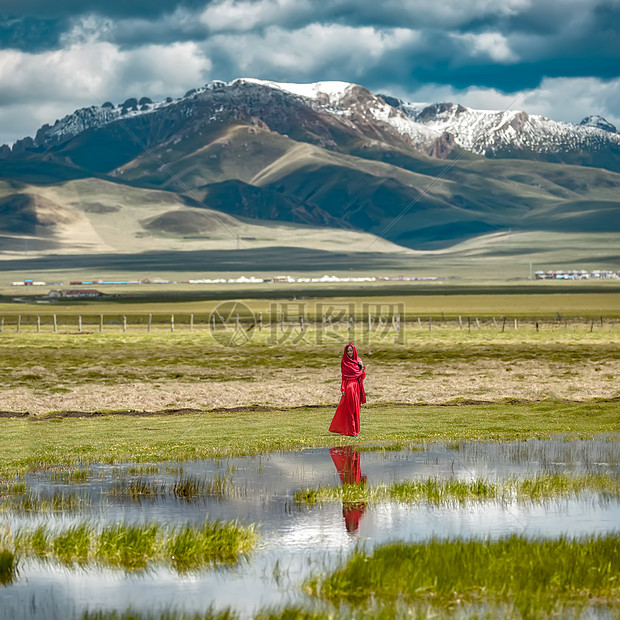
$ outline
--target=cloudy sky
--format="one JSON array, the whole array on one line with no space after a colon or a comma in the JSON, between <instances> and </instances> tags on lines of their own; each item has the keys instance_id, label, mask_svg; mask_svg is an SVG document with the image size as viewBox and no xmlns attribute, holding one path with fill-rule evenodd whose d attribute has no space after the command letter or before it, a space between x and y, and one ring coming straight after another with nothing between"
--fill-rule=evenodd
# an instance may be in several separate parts
<instances>
[{"instance_id":1,"label":"cloudy sky","mask_svg":"<svg viewBox=\"0 0 620 620\"><path fill-rule=\"evenodd\" d=\"M585 115L600 114L620 128L620 0L80 0L0 0L0 144L14 142L80 107L111 101L119 103L130 97L150 96L154 100L182 94L211 80L249 77L292 82L340 80L358 83L375 92L387 93L416 102L453 101L483 109L504 109L509 106L561 120L579 122Z\"/></svg>"}]
</instances>

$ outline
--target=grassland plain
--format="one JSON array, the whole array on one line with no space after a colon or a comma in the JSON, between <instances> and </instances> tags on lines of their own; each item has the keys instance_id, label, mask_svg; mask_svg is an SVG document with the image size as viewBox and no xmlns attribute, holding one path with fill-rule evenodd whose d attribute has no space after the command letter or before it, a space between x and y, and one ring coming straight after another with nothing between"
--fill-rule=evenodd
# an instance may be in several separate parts
<instances>
[{"instance_id":1,"label":"grassland plain","mask_svg":"<svg viewBox=\"0 0 620 620\"><path fill-rule=\"evenodd\" d=\"M497 403L478 405L426 406L376 406L365 409L362 414L362 435L354 440L330 434L327 430L334 408L305 408L282 410L267 408L262 410L220 411L149 416L109 415L82 417L0 418L0 475L6 480L33 470L63 466L84 466L92 462L106 463L123 462L147 463L185 460L340 445L346 442L359 446L380 444L417 445L423 442L436 441L525 439L563 434L569 438L588 437L600 433L610 433L613 438L620 430L619 402L566 403L559 401L528 404Z\"/></svg>"},{"instance_id":2,"label":"grassland plain","mask_svg":"<svg viewBox=\"0 0 620 620\"><path fill-rule=\"evenodd\" d=\"M254 329L183 332L123 333L117 324L115 332L64 333L7 332L0 334L0 368L3 378L0 396L0 411L38 415L62 411L83 412L131 410L153 412L184 409L200 411L236 407L268 407L333 406L339 398L339 360L345 341L354 339L367 366L367 390L370 403L443 404L458 401L498 402L508 399L530 401L553 399L584 401L596 398L613 399L619 395L617 378L620 373L620 325L609 321L592 323L543 322L538 332L533 324L508 325L505 330L488 321L470 329L453 321L450 325L440 323L410 324L399 333L384 330L348 332L344 324L325 333L311 329L301 332L298 323L259 332Z\"/></svg>"},{"instance_id":3,"label":"grassland plain","mask_svg":"<svg viewBox=\"0 0 620 620\"><path fill-rule=\"evenodd\" d=\"M58 334L51 331L51 309L10 303L0 309L6 321L0 337L0 410L7 416L29 413L31 418L55 413L77 417L100 413L161 414L151 417L126 416L44 420L37 424L23 419L2 419L3 469L12 471L59 462L75 463L83 460L159 460L170 455L177 458L334 444L339 442L325 431L339 395L339 362L344 342L354 339L367 366L366 384L369 403L363 417L364 441L421 441L436 438L502 438L618 431L619 423L620 330L616 288L587 286L577 293L562 285L557 296L516 287L473 287L426 288L418 295L405 294L375 295L388 289L377 288L367 295L348 289L338 297L300 299L305 288L291 287L288 299L245 299L231 309L227 328L210 331L209 313L223 300L174 302L172 297L152 308L143 298L61 306L69 322L58 321ZM311 319L321 318L319 303L352 305L357 318L350 332L346 323L329 324L324 332L317 323L307 323L303 332L296 313L301 309ZM76 316L82 313L96 321L99 313L108 312L104 333L85 319L83 333L77 333ZM398 333L381 308L396 308L404 306L402 329ZM287 323L268 323L274 302L280 317L287 303ZM147 333L145 308L162 320ZM370 303L375 304L370 332L365 326ZM23 314L22 330L17 334L11 321ZM189 332L189 313L196 311L195 331ZM35 313L43 314L41 332L36 332ZM235 307L241 310L239 331L234 324ZM175 332L171 332L168 313L176 315ZM264 311L265 327L260 332L257 317ZM123 333L123 316L127 315L130 328ZM187 415L164 416L177 411Z\"/></svg>"}]
</instances>

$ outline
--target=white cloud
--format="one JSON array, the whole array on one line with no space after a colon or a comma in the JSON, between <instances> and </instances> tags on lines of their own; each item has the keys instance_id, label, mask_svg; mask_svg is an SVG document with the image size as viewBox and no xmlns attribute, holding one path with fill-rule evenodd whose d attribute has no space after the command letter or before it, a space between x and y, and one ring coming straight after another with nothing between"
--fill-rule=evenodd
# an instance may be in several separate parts
<instances>
[{"instance_id":1,"label":"white cloud","mask_svg":"<svg viewBox=\"0 0 620 620\"><path fill-rule=\"evenodd\" d=\"M326 25L312 24L298 30L290 31L275 26L267 28L263 34L218 35L210 39L207 49L215 48L228 50L243 77L262 77L269 79L294 81L307 80L309 75L321 75L320 79L339 79L346 74L351 80L356 79L391 52L412 44L418 37L417 32L406 29L379 30L372 27L356 27L334 24Z\"/></svg>"},{"instance_id":2,"label":"white cloud","mask_svg":"<svg viewBox=\"0 0 620 620\"><path fill-rule=\"evenodd\" d=\"M0 124L3 128L0 142L12 142L28 134L33 135L42 123L50 123L79 107L99 104L105 100L121 101L130 96L149 96L156 99L169 95L183 94L187 90L203 83L209 78L212 64L195 42L177 43L165 46L149 45L134 49L123 50L108 42L92 40L84 43L75 43L64 49L35 54L24 53L17 50L0 50L0 74L3 80L0 95Z\"/></svg>"},{"instance_id":3,"label":"white cloud","mask_svg":"<svg viewBox=\"0 0 620 620\"><path fill-rule=\"evenodd\" d=\"M209 5L200 16L200 22L213 32L232 31L248 31L270 25L284 22L300 15L312 15L312 3L308 0L261 0L257 2L248 1L224 0Z\"/></svg>"},{"instance_id":4,"label":"white cloud","mask_svg":"<svg viewBox=\"0 0 620 620\"><path fill-rule=\"evenodd\" d=\"M490 59L495 62L504 63L516 62L518 58L514 51L510 47L508 40L502 34L495 32L488 32L479 34L468 33L460 35L453 35L454 38L463 42L469 49L471 57L485 57Z\"/></svg>"},{"instance_id":5,"label":"white cloud","mask_svg":"<svg viewBox=\"0 0 620 620\"><path fill-rule=\"evenodd\" d=\"M401 19L404 25L423 25L437 27L456 27L472 20L511 16L531 7L532 0L443 0L416 0L416 2L404 3L400 0L384 0L380 2L372 0L259 0L220 0L209 4L200 16L200 21L213 32L239 32L276 25L284 26L293 23L328 23L330 19L339 19L349 16L352 23L392 23Z\"/></svg>"}]
</instances>

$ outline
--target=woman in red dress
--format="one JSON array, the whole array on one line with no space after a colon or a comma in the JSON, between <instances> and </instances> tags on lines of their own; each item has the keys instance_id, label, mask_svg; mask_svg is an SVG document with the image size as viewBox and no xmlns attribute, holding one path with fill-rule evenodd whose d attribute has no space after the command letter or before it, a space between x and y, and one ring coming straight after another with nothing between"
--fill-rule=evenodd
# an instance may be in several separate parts
<instances>
[{"instance_id":1,"label":"woman in red dress","mask_svg":"<svg viewBox=\"0 0 620 620\"><path fill-rule=\"evenodd\" d=\"M351 343L347 343L342 357L341 366L342 379L341 386L341 398L328 431L350 436L357 436L360 431L360 405L366 402L363 380L366 376L365 368L357 353L355 346Z\"/></svg>"}]
</instances>

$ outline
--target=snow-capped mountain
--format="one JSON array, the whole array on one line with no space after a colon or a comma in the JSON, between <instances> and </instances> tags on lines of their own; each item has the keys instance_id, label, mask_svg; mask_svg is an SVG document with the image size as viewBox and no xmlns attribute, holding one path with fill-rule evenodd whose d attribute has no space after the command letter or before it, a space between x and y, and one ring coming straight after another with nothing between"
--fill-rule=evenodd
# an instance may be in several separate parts
<instances>
[{"instance_id":1,"label":"snow-capped mountain","mask_svg":"<svg viewBox=\"0 0 620 620\"><path fill-rule=\"evenodd\" d=\"M613 125L600 116L589 116L579 124L554 121L541 116L515 110L497 111L477 110L453 103L438 103L427 105L408 103L386 95L375 95L359 85L343 82L319 82L308 84L282 83L241 77L230 82L213 81L200 88L190 90L182 98L153 102L149 98L129 99L117 106L110 103L81 109L39 129L34 139L28 138L16 142L12 151L45 151L67 142L83 132L140 117L158 127L156 134L161 139L163 126L170 128L191 118L202 125L232 118L265 123L269 129L285 134L301 128L309 134L306 140L327 148L336 148L333 134L348 131L370 141L386 142L401 141L421 152L438 157L446 157L455 145L473 153L490 157L531 157L598 151L620 149L620 136ZM3 148L0 156L7 156L9 149ZM581 163L568 158L570 163Z\"/></svg>"},{"instance_id":2,"label":"snow-capped mountain","mask_svg":"<svg viewBox=\"0 0 620 620\"><path fill-rule=\"evenodd\" d=\"M195 116L198 112L210 122L219 122L226 118L259 119L276 131L286 130L293 123L303 126L309 124L303 108L310 109L321 115L322 121L335 122L370 138L389 140L399 137L420 150L431 150L435 142L442 136L442 132L413 121L402 111L360 86L344 82L319 82L311 84L280 83L247 78L240 78L227 83L217 80L187 92L183 97L154 103L149 99L131 98L116 106L111 103L79 109L50 125L44 125L37 133L34 139L28 138L16 142L12 151L48 149L74 138L82 132L139 117L167 116L169 122ZM291 118L291 99L297 103L296 118ZM328 138L323 146L332 146ZM318 124L314 118L315 131Z\"/></svg>"},{"instance_id":3,"label":"snow-capped mountain","mask_svg":"<svg viewBox=\"0 0 620 620\"><path fill-rule=\"evenodd\" d=\"M456 144L469 151L485 156L500 156L504 153L526 151L542 154L559 153L580 150L598 150L611 145L620 146L620 136L613 125L600 116L589 116L578 125L571 123L554 121L542 116L514 110L497 111L477 110L459 104L447 103L438 103L426 106L418 106L392 99L392 103L412 120L436 132L446 132L454 136Z\"/></svg>"},{"instance_id":4,"label":"snow-capped mountain","mask_svg":"<svg viewBox=\"0 0 620 620\"><path fill-rule=\"evenodd\" d=\"M615 126L604 118L599 115L592 115L583 119L578 125L592 127L604 130L611 133L617 133L617 130Z\"/></svg>"}]
</instances>

